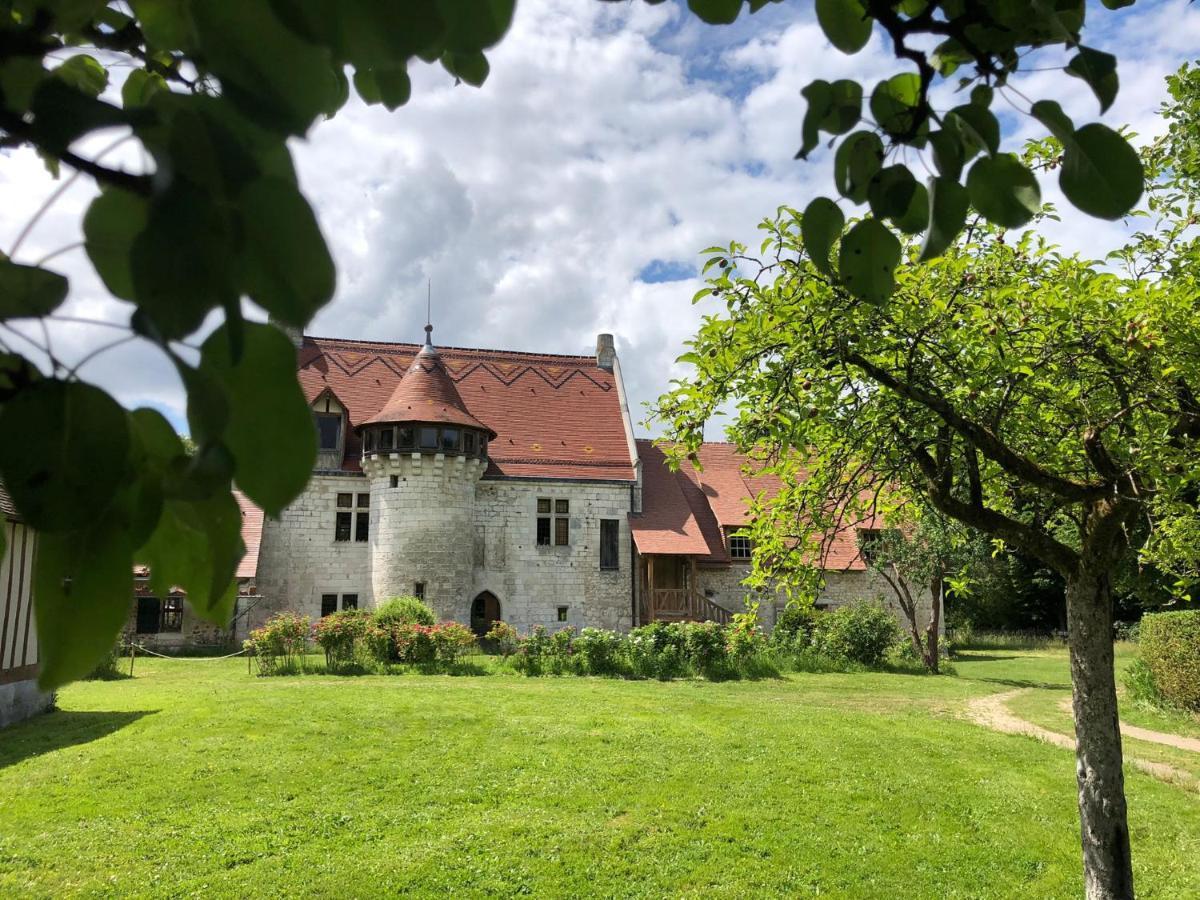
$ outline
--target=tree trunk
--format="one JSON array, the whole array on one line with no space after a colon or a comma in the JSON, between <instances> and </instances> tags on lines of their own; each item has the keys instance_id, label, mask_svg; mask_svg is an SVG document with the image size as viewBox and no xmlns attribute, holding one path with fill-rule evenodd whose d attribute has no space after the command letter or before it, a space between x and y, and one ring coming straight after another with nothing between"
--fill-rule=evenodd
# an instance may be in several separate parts
<instances>
[{"instance_id":1,"label":"tree trunk","mask_svg":"<svg viewBox=\"0 0 1200 900\"><path fill-rule=\"evenodd\" d=\"M939 674L939 636L944 582L940 575L933 579L931 586L931 608L929 622L926 628L926 644L924 654L926 667L933 674Z\"/></svg>"},{"instance_id":2,"label":"tree trunk","mask_svg":"<svg viewBox=\"0 0 1200 900\"><path fill-rule=\"evenodd\" d=\"M1077 744L1077 778L1086 897L1090 900L1132 900L1134 894L1122 764L1122 751L1116 698L1112 630L1112 606L1110 573L1088 565L1087 555L1067 586L1067 611L1073 691L1073 707Z\"/></svg>"}]
</instances>

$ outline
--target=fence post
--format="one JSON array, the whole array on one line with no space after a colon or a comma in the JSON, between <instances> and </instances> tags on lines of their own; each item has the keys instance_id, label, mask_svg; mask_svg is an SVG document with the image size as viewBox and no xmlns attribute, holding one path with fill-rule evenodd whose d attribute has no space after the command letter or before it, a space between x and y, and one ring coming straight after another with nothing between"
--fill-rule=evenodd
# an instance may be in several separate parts
<instances>
[{"instance_id":1,"label":"fence post","mask_svg":"<svg viewBox=\"0 0 1200 900\"><path fill-rule=\"evenodd\" d=\"M130 646L130 668L129 673L130 677L133 677L134 669L134 664L136 652L136 643L131 641Z\"/></svg>"}]
</instances>

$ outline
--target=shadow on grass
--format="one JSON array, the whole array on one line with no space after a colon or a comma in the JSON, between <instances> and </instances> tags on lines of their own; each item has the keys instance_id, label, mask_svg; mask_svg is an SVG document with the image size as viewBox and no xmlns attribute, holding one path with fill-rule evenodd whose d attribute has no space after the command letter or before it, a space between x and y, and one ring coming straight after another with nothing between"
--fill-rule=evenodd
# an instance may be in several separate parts
<instances>
[{"instance_id":1,"label":"shadow on grass","mask_svg":"<svg viewBox=\"0 0 1200 900\"><path fill-rule=\"evenodd\" d=\"M54 710L9 727L0 732L0 769L30 758L64 748L88 743L113 733L158 710L116 711L72 711Z\"/></svg>"},{"instance_id":2,"label":"shadow on grass","mask_svg":"<svg viewBox=\"0 0 1200 900\"><path fill-rule=\"evenodd\" d=\"M1070 682L1061 683L1025 680L1021 679L990 678L967 675L967 680L1005 685L1016 688L1027 688L1047 690L1071 690L1072 686Z\"/></svg>"}]
</instances>

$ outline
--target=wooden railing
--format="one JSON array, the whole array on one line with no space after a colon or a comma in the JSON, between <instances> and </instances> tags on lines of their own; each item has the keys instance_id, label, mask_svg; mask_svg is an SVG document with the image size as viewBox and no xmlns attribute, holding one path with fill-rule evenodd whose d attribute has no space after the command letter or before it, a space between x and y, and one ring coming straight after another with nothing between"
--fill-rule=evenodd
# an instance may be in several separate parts
<instances>
[{"instance_id":1,"label":"wooden railing","mask_svg":"<svg viewBox=\"0 0 1200 900\"><path fill-rule=\"evenodd\" d=\"M689 589L654 589L642 597L642 624L657 621L712 621L727 625L731 618L731 612Z\"/></svg>"}]
</instances>

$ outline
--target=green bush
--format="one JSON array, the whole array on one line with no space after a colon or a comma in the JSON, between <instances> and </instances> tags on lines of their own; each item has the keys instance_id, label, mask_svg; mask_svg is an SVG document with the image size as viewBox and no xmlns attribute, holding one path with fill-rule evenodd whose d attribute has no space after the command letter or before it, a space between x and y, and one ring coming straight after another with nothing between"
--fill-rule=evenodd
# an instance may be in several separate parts
<instances>
[{"instance_id":1,"label":"green bush","mask_svg":"<svg viewBox=\"0 0 1200 900\"><path fill-rule=\"evenodd\" d=\"M435 615L428 605L418 598L413 596L399 596L386 600L377 606L374 613L376 622L385 628L395 624L432 626L436 624L437 620Z\"/></svg>"},{"instance_id":2,"label":"green bush","mask_svg":"<svg viewBox=\"0 0 1200 900\"><path fill-rule=\"evenodd\" d=\"M1139 640L1140 658L1144 660L1158 692L1167 703L1189 710L1200 710L1200 610L1147 614L1141 621Z\"/></svg>"},{"instance_id":3,"label":"green bush","mask_svg":"<svg viewBox=\"0 0 1200 900\"><path fill-rule=\"evenodd\" d=\"M687 638L686 626L682 623L670 623L659 621L631 630L626 643L626 653L630 671L635 677L667 680L689 674L689 669L686 650Z\"/></svg>"},{"instance_id":4,"label":"green bush","mask_svg":"<svg viewBox=\"0 0 1200 900\"><path fill-rule=\"evenodd\" d=\"M511 656L516 650L519 644L519 636L515 628L511 625L502 621L496 621L484 637L489 647L504 658Z\"/></svg>"},{"instance_id":5,"label":"green bush","mask_svg":"<svg viewBox=\"0 0 1200 900\"><path fill-rule=\"evenodd\" d=\"M709 678L723 677L727 675L729 666L727 631L715 622L694 623L685 629L685 650L689 661L698 673Z\"/></svg>"},{"instance_id":6,"label":"green bush","mask_svg":"<svg viewBox=\"0 0 1200 900\"><path fill-rule=\"evenodd\" d=\"M615 632L594 628L584 628L575 639L574 648L583 669L589 675L615 675L621 672L623 637Z\"/></svg>"},{"instance_id":7,"label":"green bush","mask_svg":"<svg viewBox=\"0 0 1200 900\"><path fill-rule=\"evenodd\" d=\"M781 612L771 633L771 644L786 649L796 649L809 646L819 614L811 604L792 600Z\"/></svg>"},{"instance_id":8,"label":"green bush","mask_svg":"<svg viewBox=\"0 0 1200 900\"><path fill-rule=\"evenodd\" d=\"M550 638L544 626L538 625L533 630L529 636L520 640L512 658L512 663L515 670L521 674L532 676L543 675L545 664L550 654Z\"/></svg>"},{"instance_id":9,"label":"green bush","mask_svg":"<svg viewBox=\"0 0 1200 900\"><path fill-rule=\"evenodd\" d=\"M1137 703L1147 704L1156 706L1163 704L1163 699L1155 684L1153 675L1145 659L1139 656L1130 663L1123 674L1123 682L1128 693L1129 699Z\"/></svg>"},{"instance_id":10,"label":"green bush","mask_svg":"<svg viewBox=\"0 0 1200 900\"><path fill-rule=\"evenodd\" d=\"M820 618L813 636L813 648L828 657L874 667L882 664L889 650L900 636L899 628L892 614L878 604L856 603L839 607Z\"/></svg>"},{"instance_id":11,"label":"green bush","mask_svg":"<svg viewBox=\"0 0 1200 900\"><path fill-rule=\"evenodd\" d=\"M127 672L122 669L121 664L124 657L124 650L123 643L119 638L85 680L113 680L128 677Z\"/></svg>"},{"instance_id":12,"label":"green bush","mask_svg":"<svg viewBox=\"0 0 1200 900\"><path fill-rule=\"evenodd\" d=\"M1114 639L1118 641L1126 641L1135 643L1139 641L1140 633L1140 622L1119 622L1114 622Z\"/></svg>"}]
</instances>

